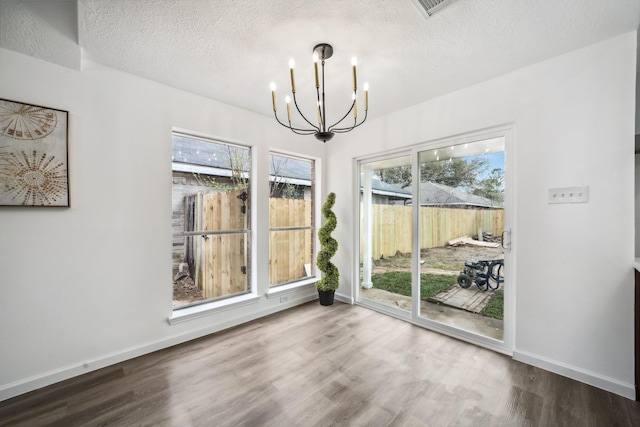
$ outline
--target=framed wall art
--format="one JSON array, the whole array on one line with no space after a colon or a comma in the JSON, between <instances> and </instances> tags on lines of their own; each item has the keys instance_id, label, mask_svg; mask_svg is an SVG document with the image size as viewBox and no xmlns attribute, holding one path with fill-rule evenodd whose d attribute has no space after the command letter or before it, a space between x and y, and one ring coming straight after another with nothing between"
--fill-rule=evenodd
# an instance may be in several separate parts
<instances>
[{"instance_id":1,"label":"framed wall art","mask_svg":"<svg viewBox=\"0 0 640 427\"><path fill-rule=\"evenodd\" d=\"M38 206L69 207L68 150L68 112L61 110L8 100L0 99L0 206Z\"/></svg>"}]
</instances>

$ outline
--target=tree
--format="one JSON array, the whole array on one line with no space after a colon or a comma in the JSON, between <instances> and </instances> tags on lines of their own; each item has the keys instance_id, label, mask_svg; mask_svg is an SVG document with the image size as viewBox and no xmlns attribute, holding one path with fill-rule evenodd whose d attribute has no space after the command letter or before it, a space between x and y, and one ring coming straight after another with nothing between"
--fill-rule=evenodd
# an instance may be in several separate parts
<instances>
[{"instance_id":1,"label":"tree","mask_svg":"<svg viewBox=\"0 0 640 427\"><path fill-rule=\"evenodd\" d=\"M446 185L454 188L473 189L479 178L486 170L488 166L488 160L479 157L475 157L470 160L459 158L434 162L425 163L421 165L420 172L422 183L427 181ZM410 186L412 182L411 169L411 165L407 165L378 170L374 171L381 181L397 185L403 188Z\"/></svg>"},{"instance_id":2,"label":"tree","mask_svg":"<svg viewBox=\"0 0 640 427\"><path fill-rule=\"evenodd\" d=\"M229 184L223 183L218 182L214 176L208 175L203 175L197 172L193 172L192 174L199 186L208 187L212 187L213 191L228 191L232 188Z\"/></svg>"},{"instance_id":3,"label":"tree","mask_svg":"<svg viewBox=\"0 0 640 427\"><path fill-rule=\"evenodd\" d=\"M405 188L411 185L411 168L410 164L405 166L399 166L375 171L376 175L384 182L394 184L400 186L401 188Z\"/></svg>"},{"instance_id":4,"label":"tree","mask_svg":"<svg viewBox=\"0 0 640 427\"><path fill-rule=\"evenodd\" d=\"M209 175L196 172L191 173L198 184L198 185L211 187L213 192L225 192L233 190L245 190L248 188L249 172L249 167L248 150L236 147L226 146L226 162L231 173L229 177Z\"/></svg>"},{"instance_id":5,"label":"tree","mask_svg":"<svg viewBox=\"0 0 640 427\"><path fill-rule=\"evenodd\" d=\"M295 185L290 182L289 178L285 177L284 174L286 172L289 158L283 156L279 156L271 154L270 156L271 164L271 173L272 179L270 182L270 197L277 197L291 199L299 199L303 198L303 192Z\"/></svg>"},{"instance_id":6,"label":"tree","mask_svg":"<svg viewBox=\"0 0 640 427\"><path fill-rule=\"evenodd\" d=\"M469 189L473 188L477 181L479 176L485 171L488 165L488 161L479 157L475 157L468 161L458 158L442 161L421 164L421 182L427 181L446 185L452 187Z\"/></svg>"},{"instance_id":7,"label":"tree","mask_svg":"<svg viewBox=\"0 0 640 427\"><path fill-rule=\"evenodd\" d=\"M504 170L496 168L492 170L488 177L478 182L473 191L473 194L481 196L491 200L494 206L500 206L504 201Z\"/></svg>"},{"instance_id":8,"label":"tree","mask_svg":"<svg viewBox=\"0 0 640 427\"><path fill-rule=\"evenodd\" d=\"M238 189L248 189L248 183L249 175L248 171L249 167L248 150L231 146L227 146L228 158L229 163L232 175L231 178L233 184L233 188Z\"/></svg>"}]
</instances>

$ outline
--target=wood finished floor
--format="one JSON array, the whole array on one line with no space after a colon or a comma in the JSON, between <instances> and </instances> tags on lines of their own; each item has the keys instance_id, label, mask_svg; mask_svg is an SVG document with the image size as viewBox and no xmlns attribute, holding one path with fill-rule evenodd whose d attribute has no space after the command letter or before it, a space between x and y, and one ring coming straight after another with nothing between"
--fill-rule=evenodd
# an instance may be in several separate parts
<instances>
[{"instance_id":1,"label":"wood finished floor","mask_svg":"<svg viewBox=\"0 0 640 427\"><path fill-rule=\"evenodd\" d=\"M508 357L440 335L361 307L338 303L326 308L313 302L229 330L128 361L35 391L0 403L0 425L9 426L311 426L640 426L640 404L572 380L514 361Z\"/></svg>"}]
</instances>

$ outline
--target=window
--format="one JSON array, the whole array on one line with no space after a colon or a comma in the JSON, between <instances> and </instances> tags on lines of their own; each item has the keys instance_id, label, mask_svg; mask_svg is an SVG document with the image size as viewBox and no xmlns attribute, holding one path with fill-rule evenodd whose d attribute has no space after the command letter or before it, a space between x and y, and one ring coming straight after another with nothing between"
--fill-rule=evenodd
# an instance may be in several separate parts
<instances>
[{"instance_id":1,"label":"window","mask_svg":"<svg viewBox=\"0 0 640 427\"><path fill-rule=\"evenodd\" d=\"M269 158L270 166L269 235L269 282L271 287L296 282L315 275L314 250L315 235L314 220L314 160L299 158L271 153Z\"/></svg>"},{"instance_id":2,"label":"window","mask_svg":"<svg viewBox=\"0 0 640 427\"><path fill-rule=\"evenodd\" d=\"M250 261L249 257L250 219L250 152L249 148L174 132L172 138L173 142L172 173L173 177L172 194L173 262L173 308L177 309L209 301L247 293L250 291L249 280Z\"/></svg>"}]
</instances>

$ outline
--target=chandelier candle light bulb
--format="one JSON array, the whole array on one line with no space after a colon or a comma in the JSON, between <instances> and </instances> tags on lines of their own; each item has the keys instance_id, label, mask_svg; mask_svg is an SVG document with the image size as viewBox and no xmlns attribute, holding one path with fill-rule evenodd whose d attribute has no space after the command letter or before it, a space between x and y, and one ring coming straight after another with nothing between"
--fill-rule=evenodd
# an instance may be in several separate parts
<instances>
[{"instance_id":1,"label":"chandelier candle light bulb","mask_svg":"<svg viewBox=\"0 0 640 427\"><path fill-rule=\"evenodd\" d=\"M294 95L296 91L295 84L295 80L294 73L295 63L294 59L290 59L289 61L290 73L291 81L292 93L294 93Z\"/></svg>"},{"instance_id":2,"label":"chandelier candle light bulb","mask_svg":"<svg viewBox=\"0 0 640 427\"><path fill-rule=\"evenodd\" d=\"M287 95L285 98L285 100L287 108L287 113L288 121L291 122L291 108L290 104L291 100L289 96Z\"/></svg>"},{"instance_id":3,"label":"chandelier candle light bulb","mask_svg":"<svg viewBox=\"0 0 640 427\"><path fill-rule=\"evenodd\" d=\"M357 80L356 73L357 59L354 55L351 60L353 73L353 87L355 93L357 90Z\"/></svg>"},{"instance_id":4,"label":"chandelier candle light bulb","mask_svg":"<svg viewBox=\"0 0 640 427\"><path fill-rule=\"evenodd\" d=\"M368 95L369 87L368 83L365 83L363 86L364 91L365 107L365 111L369 110L368 109Z\"/></svg>"},{"instance_id":5,"label":"chandelier candle light bulb","mask_svg":"<svg viewBox=\"0 0 640 427\"><path fill-rule=\"evenodd\" d=\"M313 48L313 60L318 120L316 125L301 112L296 95L295 74L295 63L293 59L289 61L291 85L291 96L284 98L287 105L287 122L281 121L277 113L275 84L271 83L273 109L275 118L278 123L299 135L313 135L319 140L326 142L332 139L336 133L345 133L351 131L365 122L367 118L368 108L368 83L364 87L364 116L358 121L357 96L357 74L356 70L357 62L356 57L352 57L352 67L353 87L351 107L332 125L328 125L327 108L325 101L325 61L333 55L333 47L326 43L320 43ZM291 111L291 104L307 125L302 127L292 125ZM345 120L349 121L349 114L353 112L353 123L349 125L342 124Z\"/></svg>"},{"instance_id":6,"label":"chandelier candle light bulb","mask_svg":"<svg viewBox=\"0 0 640 427\"><path fill-rule=\"evenodd\" d=\"M271 82L270 86L272 94L272 99L273 111L275 112L277 111L276 104L276 96L275 92L276 90L276 86L274 82Z\"/></svg>"},{"instance_id":7,"label":"chandelier candle light bulb","mask_svg":"<svg viewBox=\"0 0 640 427\"><path fill-rule=\"evenodd\" d=\"M353 111L354 119L357 119L357 107L356 94L354 91L352 98L353 96Z\"/></svg>"}]
</instances>

